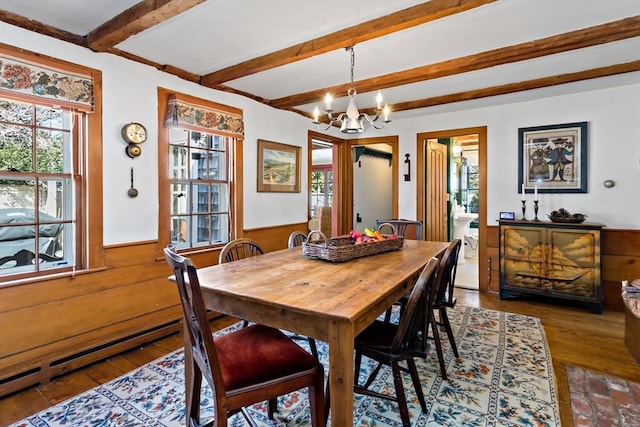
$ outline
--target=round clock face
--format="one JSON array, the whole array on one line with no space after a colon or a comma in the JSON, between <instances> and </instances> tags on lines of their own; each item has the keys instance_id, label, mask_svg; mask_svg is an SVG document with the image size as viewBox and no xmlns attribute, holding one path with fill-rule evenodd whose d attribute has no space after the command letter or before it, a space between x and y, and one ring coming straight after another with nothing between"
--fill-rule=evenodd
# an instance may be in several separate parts
<instances>
[{"instance_id":1,"label":"round clock face","mask_svg":"<svg viewBox=\"0 0 640 427\"><path fill-rule=\"evenodd\" d=\"M129 143L137 144L145 142L147 138L147 133L146 128L142 125L138 123L129 123L122 128L122 135L124 140Z\"/></svg>"}]
</instances>

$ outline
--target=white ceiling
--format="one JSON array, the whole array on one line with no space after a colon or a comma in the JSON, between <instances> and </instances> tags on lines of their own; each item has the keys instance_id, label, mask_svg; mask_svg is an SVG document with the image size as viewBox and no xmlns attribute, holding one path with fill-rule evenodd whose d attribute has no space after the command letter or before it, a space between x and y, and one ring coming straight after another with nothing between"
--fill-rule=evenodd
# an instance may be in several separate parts
<instances>
[{"instance_id":1,"label":"white ceiling","mask_svg":"<svg viewBox=\"0 0 640 427\"><path fill-rule=\"evenodd\" d=\"M203 75L422 3L412 0L208 0L195 7L129 38L114 47L158 64L167 64L197 75ZM355 48L355 81L361 80L539 39L640 15L640 0L501 0L358 44ZM385 101L391 104L523 81L640 60L640 36L623 40L465 73L384 89ZM265 100L270 100L347 83L349 79L349 55L344 49L334 51L230 81L223 85ZM49 26L84 36L104 22L139 2L135 0L0 0L0 9L33 19ZM474 105L527 99L574 91L590 90L599 87L601 78L566 85L430 108L448 110ZM607 78L607 86L640 81L640 71ZM375 93L358 93L359 107L373 107ZM346 94L335 94L337 110L346 107ZM396 118L424 114L424 109L396 113ZM294 107L309 114L316 103Z\"/></svg>"}]
</instances>

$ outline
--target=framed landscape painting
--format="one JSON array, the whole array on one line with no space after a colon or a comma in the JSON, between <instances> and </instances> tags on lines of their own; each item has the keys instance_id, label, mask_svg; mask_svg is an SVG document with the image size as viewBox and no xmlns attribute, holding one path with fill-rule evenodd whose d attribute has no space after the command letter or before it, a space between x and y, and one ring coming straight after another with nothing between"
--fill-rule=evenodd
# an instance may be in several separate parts
<instances>
[{"instance_id":1,"label":"framed landscape painting","mask_svg":"<svg viewBox=\"0 0 640 427\"><path fill-rule=\"evenodd\" d=\"M536 190L541 193L587 193L587 149L588 131L587 122L571 123L523 128L519 128L519 142L518 192L532 193Z\"/></svg>"},{"instance_id":2,"label":"framed landscape painting","mask_svg":"<svg viewBox=\"0 0 640 427\"><path fill-rule=\"evenodd\" d=\"M301 149L300 147L263 140L258 139L258 159L257 192L300 192L300 175Z\"/></svg>"}]
</instances>

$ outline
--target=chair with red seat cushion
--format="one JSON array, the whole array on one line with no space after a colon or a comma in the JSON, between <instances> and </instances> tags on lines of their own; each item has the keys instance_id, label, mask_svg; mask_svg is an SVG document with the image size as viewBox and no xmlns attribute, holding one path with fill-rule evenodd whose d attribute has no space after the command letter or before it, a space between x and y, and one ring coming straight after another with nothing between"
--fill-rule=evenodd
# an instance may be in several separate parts
<instances>
[{"instance_id":1,"label":"chair with red seat cushion","mask_svg":"<svg viewBox=\"0 0 640 427\"><path fill-rule=\"evenodd\" d=\"M273 419L277 397L304 388L309 388L312 426L325 426L324 395L324 369L317 359L277 329L261 325L254 325L234 331L214 339L211 332L196 270L190 259L179 255L170 246L164 249L167 262L173 268L180 296L185 324L186 343L189 347L185 353L185 371L192 374L186 376L186 407L189 426L200 426L200 398L202 378L206 380L214 394L214 419L211 426L226 426L228 417L241 411L251 424L249 416L243 408L256 402L269 401L269 418Z\"/></svg>"}]
</instances>

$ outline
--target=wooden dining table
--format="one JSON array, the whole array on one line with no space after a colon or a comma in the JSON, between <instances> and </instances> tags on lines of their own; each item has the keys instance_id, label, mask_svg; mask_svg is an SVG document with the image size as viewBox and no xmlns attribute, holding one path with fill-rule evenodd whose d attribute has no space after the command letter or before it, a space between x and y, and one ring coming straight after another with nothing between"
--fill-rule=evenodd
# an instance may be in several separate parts
<instances>
[{"instance_id":1,"label":"wooden dining table","mask_svg":"<svg viewBox=\"0 0 640 427\"><path fill-rule=\"evenodd\" d=\"M354 337L383 313L412 287L423 268L432 257L440 257L449 243L441 242L406 240L401 249L338 263L304 257L301 247L281 250L232 262L197 269L206 307L217 312L311 337L329 343L329 377L331 417L333 426L346 427L353 425L354 392Z\"/></svg>"}]
</instances>

